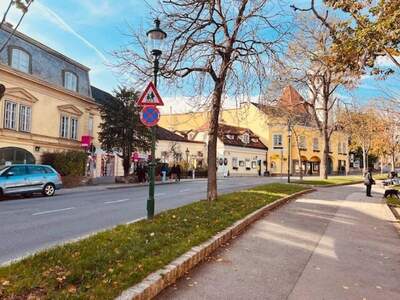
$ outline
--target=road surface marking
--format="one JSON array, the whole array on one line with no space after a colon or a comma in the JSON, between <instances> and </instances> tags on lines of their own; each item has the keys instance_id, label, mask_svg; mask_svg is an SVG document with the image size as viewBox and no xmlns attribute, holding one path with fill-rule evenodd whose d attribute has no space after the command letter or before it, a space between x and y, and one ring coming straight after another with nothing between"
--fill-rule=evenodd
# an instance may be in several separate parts
<instances>
[{"instance_id":1,"label":"road surface marking","mask_svg":"<svg viewBox=\"0 0 400 300\"><path fill-rule=\"evenodd\" d=\"M161 196L165 195L165 193L156 193L155 196Z\"/></svg>"},{"instance_id":2,"label":"road surface marking","mask_svg":"<svg viewBox=\"0 0 400 300\"><path fill-rule=\"evenodd\" d=\"M47 214L59 212L71 210L75 209L75 207L68 207L70 208L66 208L54 210L39 212L32 214L32 216L42 215Z\"/></svg>"},{"instance_id":3,"label":"road surface marking","mask_svg":"<svg viewBox=\"0 0 400 300\"><path fill-rule=\"evenodd\" d=\"M120 199L122 200L117 200L104 202L104 204L109 204L118 203L125 202L130 200L132 199Z\"/></svg>"},{"instance_id":4,"label":"road surface marking","mask_svg":"<svg viewBox=\"0 0 400 300\"><path fill-rule=\"evenodd\" d=\"M184 189L179 191L181 192L181 193L190 191L190 189Z\"/></svg>"}]
</instances>

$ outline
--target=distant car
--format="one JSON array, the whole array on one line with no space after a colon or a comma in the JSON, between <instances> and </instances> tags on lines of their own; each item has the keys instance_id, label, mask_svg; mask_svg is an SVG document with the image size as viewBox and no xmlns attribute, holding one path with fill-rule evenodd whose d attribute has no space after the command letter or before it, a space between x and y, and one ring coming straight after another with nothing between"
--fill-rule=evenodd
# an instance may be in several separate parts
<instances>
[{"instance_id":1,"label":"distant car","mask_svg":"<svg viewBox=\"0 0 400 300\"><path fill-rule=\"evenodd\" d=\"M0 195L7 195L20 194L29 196L40 191L46 197L54 196L56 190L60 189L62 186L61 176L52 167L45 165L16 164L14 165L3 167L0 171Z\"/></svg>"}]
</instances>

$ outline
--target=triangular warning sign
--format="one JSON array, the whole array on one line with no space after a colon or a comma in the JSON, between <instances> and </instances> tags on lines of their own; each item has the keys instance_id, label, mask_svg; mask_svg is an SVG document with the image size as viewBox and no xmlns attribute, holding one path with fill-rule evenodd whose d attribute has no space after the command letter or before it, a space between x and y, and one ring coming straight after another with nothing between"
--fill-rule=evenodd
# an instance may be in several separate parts
<instances>
[{"instance_id":1,"label":"triangular warning sign","mask_svg":"<svg viewBox=\"0 0 400 300\"><path fill-rule=\"evenodd\" d=\"M137 103L140 106L152 105L153 106L163 106L164 104L156 88L152 82L150 82L140 97Z\"/></svg>"}]
</instances>

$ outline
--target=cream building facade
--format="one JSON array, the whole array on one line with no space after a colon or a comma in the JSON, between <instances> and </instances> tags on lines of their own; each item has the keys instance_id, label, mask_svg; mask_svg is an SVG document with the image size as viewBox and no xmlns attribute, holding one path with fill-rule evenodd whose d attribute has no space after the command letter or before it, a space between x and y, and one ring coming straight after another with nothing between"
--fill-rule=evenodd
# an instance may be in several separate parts
<instances>
[{"instance_id":1,"label":"cream building facade","mask_svg":"<svg viewBox=\"0 0 400 300\"><path fill-rule=\"evenodd\" d=\"M88 68L77 62L17 31L9 42L6 48L0 55L0 83L6 87L4 96L0 100L0 165L15 163L40 163L42 153L49 152L71 150L81 150L81 136L91 136L92 143L99 148L97 139L98 127L101 121L97 103L92 98L91 93ZM5 41L12 29L8 24L0 29L0 42Z\"/></svg>"},{"instance_id":2,"label":"cream building facade","mask_svg":"<svg viewBox=\"0 0 400 300\"><path fill-rule=\"evenodd\" d=\"M255 103L242 103L239 108L231 109L226 109L221 111L220 120L222 124L230 125L250 129L255 135L259 136L261 142L267 146L268 150L268 154L265 162L267 171L272 175L288 174L288 144L289 138L288 123L287 119L278 112L274 106L266 106ZM292 132L290 152L291 160L290 165L291 173L295 174L299 172L299 162L301 161L303 168L303 173L310 175L317 175L320 171L320 163L322 159L323 140L318 129L310 123L308 126L302 126L292 125ZM343 174L348 172L349 168L348 143L348 135L339 131L335 131L331 137L328 170L330 174ZM182 131L195 130L208 122L208 112L195 112L197 113L177 114L173 114L162 116L160 125L171 130L178 130ZM285 105L289 103L297 103L302 101L301 96L291 87L287 87L283 92L280 102ZM300 147L297 144L297 140L293 134L294 130L298 135L298 142ZM301 149L299 158L298 147Z\"/></svg>"}]
</instances>

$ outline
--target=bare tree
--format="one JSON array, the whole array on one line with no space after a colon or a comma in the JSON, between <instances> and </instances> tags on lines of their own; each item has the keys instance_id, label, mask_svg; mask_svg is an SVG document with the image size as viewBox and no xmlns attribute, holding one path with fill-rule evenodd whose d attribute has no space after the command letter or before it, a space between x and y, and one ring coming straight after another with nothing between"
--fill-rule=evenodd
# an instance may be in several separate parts
<instances>
[{"instance_id":1,"label":"bare tree","mask_svg":"<svg viewBox=\"0 0 400 300\"><path fill-rule=\"evenodd\" d=\"M219 117L225 94L231 96L256 94L262 95L269 64L275 57L286 36L287 26L279 16L279 8L278 1L268 0L166 0L159 3L160 10L158 13L161 19L166 21L165 27L169 37L168 43L169 49L165 52L161 66L161 75L172 81L178 78L185 78L185 88L196 95L198 99L206 99L209 112L208 157L208 188L207 197L209 201L217 199L216 165L217 155L216 147ZM134 49L124 49L115 53L120 60L119 67L136 75L136 77L147 81L151 74L151 56L144 51L146 47L142 34L134 33Z\"/></svg>"},{"instance_id":2,"label":"bare tree","mask_svg":"<svg viewBox=\"0 0 400 300\"><path fill-rule=\"evenodd\" d=\"M13 5L15 5L17 9L19 9L22 13L17 24L9 34L6 40L0 47L0 52L2 52L6 47L8 43L17 30L28 10L30 6L33 2L35 0L10 0L10 1L6 9L0 22L0 29L6 23L7 17L10 12Z\"/></svg>"},{"instance_id":3,"label":"bare tree","mask_svg":"<svg viewBox=\"0 0 400 300\"><path fill-rule=\"evenodd\" d=\"M352 74L348 69L335 65L334 54L332 51L332 40L326 28L314 21L303 18L300 18L297 24L298 30L293 41L289 46L287 54L281 62L276 67L280 80L292 83L303 93L306 105L315 122L315 125L319 130L323 140L323 153L321 163L320 174L325 180L328 176L329 143L333 133L338 127L334 115L339 100L335 95L335 91L341 86L351 87L357 78L357 74Z\"/></svg>"}]
</instances>

